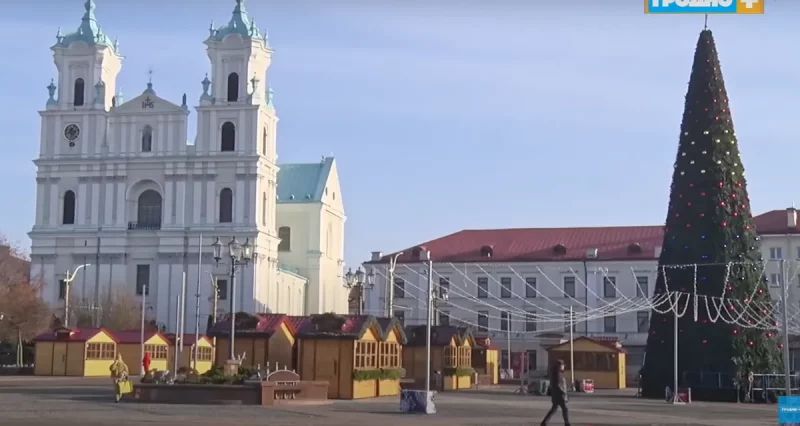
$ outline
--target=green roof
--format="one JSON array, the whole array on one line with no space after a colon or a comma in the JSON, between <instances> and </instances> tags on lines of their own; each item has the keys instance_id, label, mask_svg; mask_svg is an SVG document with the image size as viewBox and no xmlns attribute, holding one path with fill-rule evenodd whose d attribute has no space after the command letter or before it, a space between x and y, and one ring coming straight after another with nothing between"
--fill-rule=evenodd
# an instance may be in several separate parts
<instances>
[{"instance_id":1,"label":"green roof","mask_svg":"<svg viewBox=\"0 0 800 426\"><path fill-rule=\"evenodd\" d=\"M95 5L94 0L87 0L84 6L85 10L81 24L76 31L65 36L58 34L56 46L66 48L70 46L73 42L82 41L91 46L99 45L109 47L116 51L116 45L111 40L99 27L94 13Z\"/></svg>"},{"instance_id":2,"label":"green roof","mask_svg":"<svg viewBox=\"0 0 800 426\"><path fill-rule=\"evenodd\" d=\"M334 157L326 157L319 163L284 164L280 166L277 179L277 203L308 203L321 202L328 179L333 166Z\"/></svg>"}]
</instances>

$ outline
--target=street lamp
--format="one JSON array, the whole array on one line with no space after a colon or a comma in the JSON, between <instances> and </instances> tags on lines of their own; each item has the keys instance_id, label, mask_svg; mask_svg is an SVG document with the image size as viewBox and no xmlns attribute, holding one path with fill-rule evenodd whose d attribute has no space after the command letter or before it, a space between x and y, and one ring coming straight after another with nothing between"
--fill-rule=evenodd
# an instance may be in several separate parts
<instances>
[{"instance_id":1,"label":"street lamp","mask_svg":"<svg viewBox=\"0 0 800 426\"><path fill-rule=\"evenodd\" d=\"M227 245L227 253L225 253L230 259L229 267L230 285L230 307L229 307L231 326L230 332L229 355L229 360L235 360L234 336L235 332L235 275L237 266L246 266L252 259L252 247L248 239L241 246L234 236L231 240ZM223 254L222 252L223 246L218 236L212 245L213 257L218 266Z\"/></svg>"},{"instance_id":2,"label":"street lamp","mask_svg":"<svg viewBox=\"0 0 800 426\"><path fill-rule=\"evenodd\" d=\"M63 327L67 328L69 320L70 298L70 294L71 284L74 280L78 271L81 269L92 265L87 263L78 266L70 273L69 269L66 272L64 281L65 285L65 292L64 296L65 301L64 314L64 319L62 323Z\"/></svg>"},{"instance_id":3,"label":"street lamp","mask_svg":"<svg viewBox=\"0 0 800 426\"><path fill-rule=\"evenodd\" d=\"M370 270L370 273L365 273L359 266L354 274L351 267L345 275L345 287L349 289L356 289L357 294L356 297L358 315L363 315L363 305L364 289L372 289L374 285L375 274L374 270ZM349 301L353 301L352 297Z\"/></svg>"}]
</instances>

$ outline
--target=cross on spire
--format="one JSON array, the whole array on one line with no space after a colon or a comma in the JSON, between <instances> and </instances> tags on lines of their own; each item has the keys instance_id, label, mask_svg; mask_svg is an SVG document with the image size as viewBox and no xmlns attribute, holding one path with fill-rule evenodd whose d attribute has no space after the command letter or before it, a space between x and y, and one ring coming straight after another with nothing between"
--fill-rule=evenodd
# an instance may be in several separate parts
<instances>
[{"instance_id":1,"label":"cross on spire","mask_svg":"<svg viewBox=\"0 0 800 426\"><path fill-rule=\"evenodd\" d=\"M708 28L708 14L705 14L704 17L704 30L707 30Z\"/></svg>"},{"instance_id":2,"label":"cross on spire","mask_svg":"<svg viewBox=\"0 0 800 426\"><path fill-rule=\"evenodd\" d=\"M152 67L148 69L148 83L152 83L152 76L154 71L153 71Z\"/></svg>"}]
</instances>

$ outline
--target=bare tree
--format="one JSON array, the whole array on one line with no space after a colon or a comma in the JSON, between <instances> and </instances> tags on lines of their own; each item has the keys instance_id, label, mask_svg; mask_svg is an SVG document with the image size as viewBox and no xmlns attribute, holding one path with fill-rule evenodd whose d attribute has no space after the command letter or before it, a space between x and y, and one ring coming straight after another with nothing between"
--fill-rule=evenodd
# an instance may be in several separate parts
<instances>
[{"instance_id":1,"label":"bare tree","mask_svg":"<svg viewBox=\"0 0 800 426\"><path fill-rule=\"evenodd\" d=\"M139 329L141 325L141 301L133 294L126 292L106 289L99 299L99 305L95 304L94 299L85 297L75 298L70 304L70 323L78 327L91 327L98 325L111 331Z\"/></svg>"}]
</instances>

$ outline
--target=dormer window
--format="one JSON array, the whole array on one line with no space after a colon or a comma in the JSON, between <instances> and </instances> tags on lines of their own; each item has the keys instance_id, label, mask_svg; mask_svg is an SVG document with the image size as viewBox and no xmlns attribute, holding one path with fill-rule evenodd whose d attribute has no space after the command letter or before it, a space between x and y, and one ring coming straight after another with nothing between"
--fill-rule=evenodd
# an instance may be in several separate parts
<instances>
[{"instance_id":1,"label":"dormer window","mask_svg":"<svg viewBox=\"0 0 800 426\"><path fill-rule=\"evenodd\" d=\"M566 246L562 244L558 244L553 247L553 253L557 255L565 255L567 250Z\"/></svg>"},{"instance_id":2,"label":"dormer window","mask_svg":"<svg viewBox=\"0 0 800 426\"><path fill-rule=\"evenodd\" d=\"M638 254L642 252L642 248L640 244L638 243L633 243L628 246L627 250L629 254Z\"/></svg>"},{"instance_id":3,"label":"dormer window","mask_svg":"<svg viewBox=\"0 0 800 426\"><path fill-rule=\"evenodd\" d=\"M411 253L412 257L412 259L417 260L419 260L421 255L421 249L420 247L417 247L413 248Z\"/></svg>"},{"instance_id":4,"label":"dormer window","mask_svg":"<svg viewBox=\"0 0 800 426\"><path fill-rule=\"evenodd\" d=\"M485 245L487 246L482 246L480 250L480 254L482 258L491 258L493 255L493 250L492 246L491 246Z\"/></svg>"}]
</instances>

